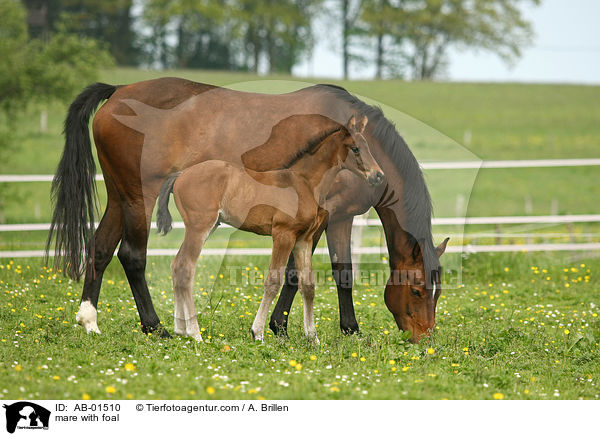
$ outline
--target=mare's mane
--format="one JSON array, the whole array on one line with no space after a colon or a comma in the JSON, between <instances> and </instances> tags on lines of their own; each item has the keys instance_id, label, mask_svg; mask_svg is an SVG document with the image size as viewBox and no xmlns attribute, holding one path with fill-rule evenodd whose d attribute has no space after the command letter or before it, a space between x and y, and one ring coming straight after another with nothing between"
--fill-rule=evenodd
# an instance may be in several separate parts
<instances>
[{"instance_id":1,"label":"mare's mane","mask_svg":"<svg viewBox=\"0 0 600 436\"><path fill-rule=\"evenodd\" d=\"M388 187L396 191L396 195L401 195L406 219L403 228L409 235L413 242L412 251L415 247L414 244L419 244L423 257L428 285L435 281L439 281L440 265L438 257L434 247L431 228L432 206L431 198L424 179L423 174L415 157L404 140L397 131L394 124L386 118L380 108L365 103L341 87L335 85L321 84L312 87L318 91L328 94L348 105L351 111L367 117L372 128L372 135L376 139L402 176L402 188L392 186L393 180L386 179L388 184L381 199L380 203L388 193ZM390 195L385 203L394 203L394 199ZM397 191L401 189L401 194Z\"/></svg>"}]
</instances>

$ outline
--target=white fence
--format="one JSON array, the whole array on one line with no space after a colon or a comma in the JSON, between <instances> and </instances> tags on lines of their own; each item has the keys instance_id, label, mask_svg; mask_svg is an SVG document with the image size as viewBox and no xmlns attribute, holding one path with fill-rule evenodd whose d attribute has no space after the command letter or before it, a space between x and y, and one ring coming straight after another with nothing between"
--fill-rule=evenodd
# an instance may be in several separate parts
<instances>
[{"instance_id":1,"label":"white fence","mask_svg":"<svg viewBox=\"0 0 600 436\"><path fill-rule=\"evenodd\" d=\"M585 215L510 216L484 217L452 217L431 219L433 225L461 226L470 225L535 224L564 224L600 222L600 214L589 214ZM580 166L600 166L600 158L596 159L564 159L485 161L438 162L422 163L421 167L426 170L450 170L465 169L567 167ZM600 242L576 243L563 243L512 244L449 246L447 252L509 252L532 251L567 251L600 250ZM267 248L223 249L207 249L203 249L203 255L270 255L271 250ZM39 182L52 182L53 175L0 175L0 182L10 183ZM48 231L50 223L38 223L34 224L0 224L0 232L35 231ZM41 257L45 255L42 250L24 250L20 251L0 251L0 258ZM352 249L354 254L384 254L388 250L384 247L358 247ZM355 218L354 226L362 227L371 226L380 226L381 222L377 219ZM177 253L177 249L149 249L148 256L171 256ZM173 222L173 228L184 228L183 222ZM103 181L102 175L96 175L96 181ZM317 253L325 253L327 249L317 249ZM513 237L522 237L526 235L514 234ZM528 234L531 238L536 234Z\"/></svg>"}]
</instances>

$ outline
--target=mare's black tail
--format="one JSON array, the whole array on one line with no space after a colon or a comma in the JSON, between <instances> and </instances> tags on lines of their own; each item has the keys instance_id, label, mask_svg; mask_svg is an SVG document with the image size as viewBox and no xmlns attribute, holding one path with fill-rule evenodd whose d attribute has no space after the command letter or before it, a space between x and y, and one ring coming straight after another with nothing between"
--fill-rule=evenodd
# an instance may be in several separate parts
<instances>
[{"instance_id":1,"label":"mare's black tail","mask_svg":"<svg viewBox=\"0 0 600 436\"><path fill-rule=\"evenodd\" d=\"M169 201L170 193L172 192L175 181L180 176L181 172L178 172L168 177L161 187L158 199L157 220L158 233L165 235L172 229L172 217L169 211Z\"/></svg>"},{"instance_id":2,"label":"mare's black tail","mask_svg":"<svg viewBox=\"0 0 600 436\"><path fill-rule=\"evenodd\" d=\"M54 264L72 278L79 280L84 272L85 264L82 260L87 257L91 248L97 204L95 178L96 170L92 152L88 126L89 120L99 103L108 98L116 91L116 86L101 83L97 83L87 87L70 105L64 126L65 146L57 171L52 184L51 194L54 205L54 210L46 247L46 261L55 235L55 245Z\"/></svg>"}]
</instances>

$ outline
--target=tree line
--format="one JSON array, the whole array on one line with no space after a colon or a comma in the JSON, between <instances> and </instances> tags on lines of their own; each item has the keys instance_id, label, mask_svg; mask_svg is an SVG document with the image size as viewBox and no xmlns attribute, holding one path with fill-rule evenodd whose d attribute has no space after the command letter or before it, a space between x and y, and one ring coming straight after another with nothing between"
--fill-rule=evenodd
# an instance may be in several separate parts
<instances>
[{"instance_id":1,"label":"tree line","mask_svg":"<svg viewBox=\"0 0 600 436\"><path fill-rule=\"evenodd\" d=\"M340 41L334 48L341 54L344 74L347 78L353 66L373 65L376 78L399 77L418 79L432 79L444 72L450 48L487 50L496 53L507 61L515 60L532 37L531 24L524 18L521 6L525 4L537 5L540 0L171 0L22 0L28 12L29 34L35 38L48 39L60 28L69 33L98 41L105 46L118 64L162 68L197 68L277 73L290 73L294 65L309 57L317 38Z\"/></svg>"}]
</instances>

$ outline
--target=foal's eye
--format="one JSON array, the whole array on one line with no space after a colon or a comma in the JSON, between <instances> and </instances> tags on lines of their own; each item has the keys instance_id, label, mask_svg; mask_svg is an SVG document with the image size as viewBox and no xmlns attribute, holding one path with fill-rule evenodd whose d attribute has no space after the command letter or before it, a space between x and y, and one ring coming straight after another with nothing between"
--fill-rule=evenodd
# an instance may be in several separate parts
<instances>
[{"instance_id":1,"label":"foal's eye","mask_svg":"<svg viewBox=\"0 0 600 436\"><path fill-rule=\"evenodd\" d=\"M353 153L357 153L359 152L359 148L355 146L353 146L352 148L351 146L351 150Z\"/></svg>"},{"instance_id":2,"label":"foal's eye","mask_svg":"<svg viewBox=\"0 0 600 436\"><path fill-rule=\"evenodd\" d=\"M415 288L411 288L411 293L415 296L420 297L421 295L421 294L419 290Z\"/></svg>"}]
</instances>

